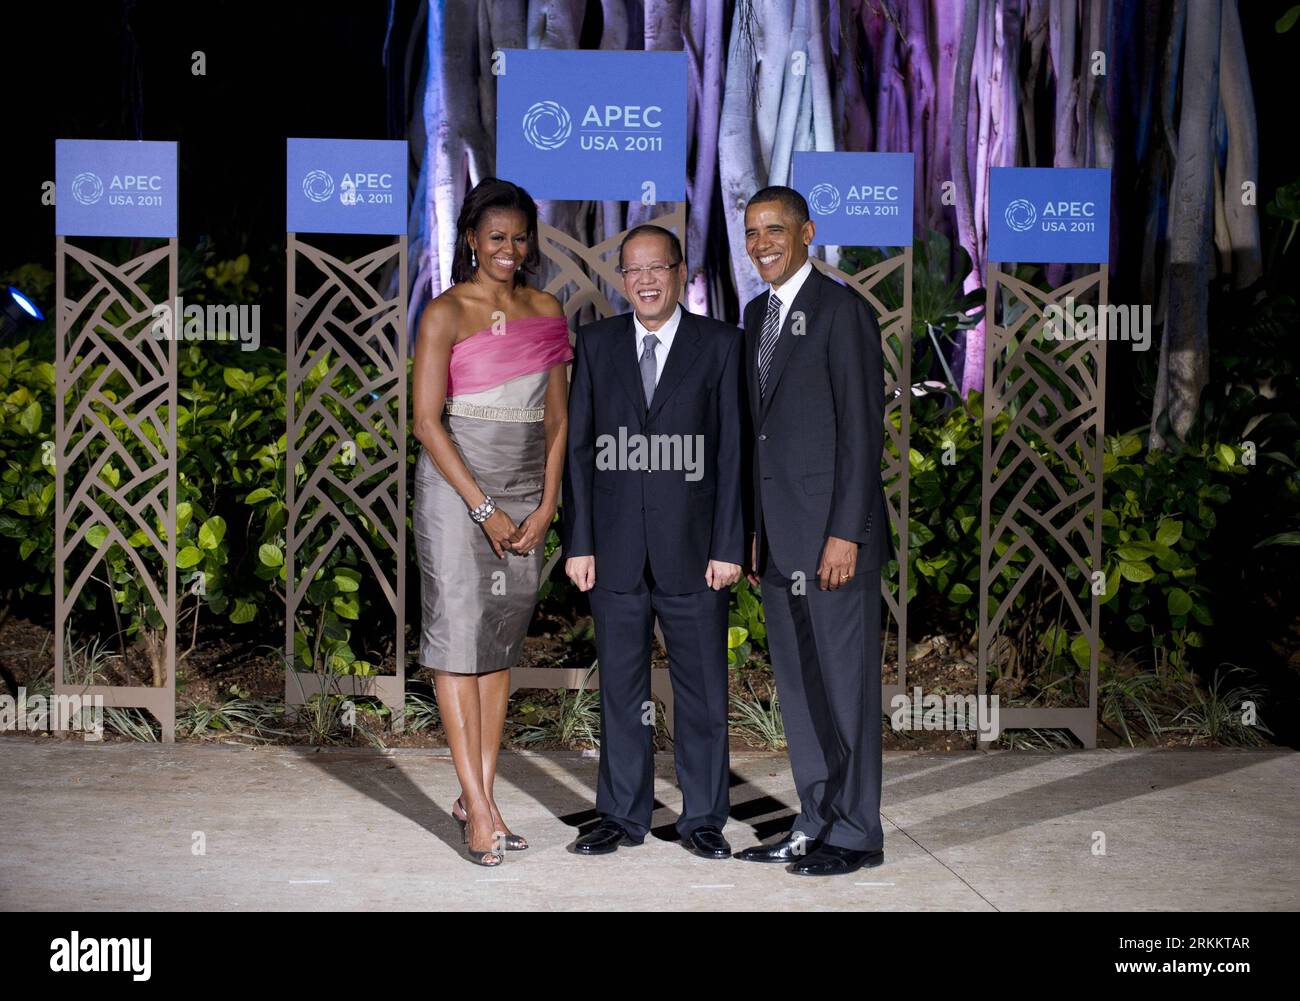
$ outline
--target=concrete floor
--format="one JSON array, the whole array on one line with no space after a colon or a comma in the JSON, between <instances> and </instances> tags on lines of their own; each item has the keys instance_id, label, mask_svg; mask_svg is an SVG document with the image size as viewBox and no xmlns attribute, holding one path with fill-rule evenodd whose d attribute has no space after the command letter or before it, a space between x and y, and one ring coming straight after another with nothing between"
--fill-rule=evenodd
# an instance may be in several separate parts
<instances>
[{"instance_id":1,"label":"concrete floor","mask_svg":"<svg viewBox=\"0 0 1300 1001\"><path fill-rule=\"evenodd\" d=\"M387 752L184 745L92 744L13 737L0 741L0 908L7 910L441 909L962 910L1292 910L1300 908L1300 754L1272 751L1093 751L1066 753L887 753L882 810L886 837L886 865L830 880L793 877L776 866L696 859L670 839L679 801L669 755L658 760L656 830L643 846L596 858L574 857L565 847L592 823L596 759L576 754L503 753L497 798L507 822L533 844L490 871L461 857L459 832L447 811L459 788L446 752L398 750ZM733 755L732 817L725 831L735 850L785 832L795 800L784 754Z\"/></svg>"}]
</instances>

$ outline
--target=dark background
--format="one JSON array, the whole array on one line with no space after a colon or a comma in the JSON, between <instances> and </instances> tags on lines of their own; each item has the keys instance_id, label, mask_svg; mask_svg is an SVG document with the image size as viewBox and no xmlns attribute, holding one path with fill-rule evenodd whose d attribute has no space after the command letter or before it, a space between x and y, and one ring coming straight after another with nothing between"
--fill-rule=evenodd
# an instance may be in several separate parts
<instances>
[{"instance_id":1,"label":"dark background","mask_svg":"<svg viewBox=\"0 0 1300 1001\"><path fill-rule=\"evenodd\" d=\"M423 59L423 6L416 0L359 0L353 3L183 2L165 0L106 0L96 3L20 3L5 5L0 79L8 96L0 170L7 211L0 247L0 274L27 262L53 266L53 207L41 205L41 184L53 179L55 138L178 140L179 145L180 244L184 248L209 235L221 259L246 251L263 267L268 249L282 247L284 236L283 180L286 136L405 139ZM1298 172L1289 161L1297 87L1293 78L1300 45L1300 28L1278 37L1272 25L1289 4L1248 0L1241 3L1260 127L1260 205ZM207 76L191 74L191 52L207 54ZM591 0L587 29L599 26L599 3Z\"/></svg>"},{"instance_id":2,"label":"dark background","mask_svg":"<svg viewBox=\"0 0 1300 1001\"><path fill-rule=\"evenodd\" d=\"M183 249L207 235L222 259L246 251L264 266L267 249L284 246L285 137L405 138L409 104L403 79L411 28L420 4L414 0L367 0L350 4L262 2L198 3L149 2L23 3L5 8L6 54L0 61L4 92L15 99L8 109L0 182L9 209L0 250L0 274L28 262L54 267L54 208L41 204L41 183L53 179L55 138L176 140L179 146L179 243ZM206 77L191 74L193 51L206 53ZM422 30L413 55L417 82L423 55ZM384 58L390 10L394 13L386 68Z\"/></svg>"}]
</instances>

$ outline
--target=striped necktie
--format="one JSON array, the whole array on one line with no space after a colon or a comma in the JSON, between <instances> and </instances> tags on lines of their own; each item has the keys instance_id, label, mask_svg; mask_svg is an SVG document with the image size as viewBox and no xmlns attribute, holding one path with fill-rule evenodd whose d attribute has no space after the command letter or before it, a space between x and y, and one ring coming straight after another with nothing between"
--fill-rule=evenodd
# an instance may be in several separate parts
<instances>
[{"instance_id":1,"label":"striped necktie","mask_svg":"<svg viewBox=\"0 0 1300 1001\"><path fill-rule=\"evenodd\" d=\"M768 307L761 334L758 356L758 373L760 397L764 396L768 373L780 332L780 308L782 303L775 293L769 293Z\"/></svg>"}]
</instances>

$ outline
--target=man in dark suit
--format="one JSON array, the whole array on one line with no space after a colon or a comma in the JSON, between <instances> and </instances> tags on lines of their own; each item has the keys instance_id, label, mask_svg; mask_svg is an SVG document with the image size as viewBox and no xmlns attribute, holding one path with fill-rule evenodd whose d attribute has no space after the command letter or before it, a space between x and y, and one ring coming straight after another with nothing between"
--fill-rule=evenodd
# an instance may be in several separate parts
<instances>
[{"instance_id":1,"label":"man in dark suit","mask_svg":"<svg viewBox=\"0 0 1300 1001\"><path fill-rule=\"evenodd\" d=\"M877 322L861 297L814 269L807 253L815 231L803 196L788 187L768 187L752 196L745 213L746 251L769 288L744 310L746 384L751 421L752 512L751 583L761 583L769 645L800 808L790 833L775 844L748 848L736 856L747 861L787 863L787 870L802 875L841 875L883 863L883 833L879 812L881 783L880 568L894 552L881 479L884 396L883 362Z\"/></svg>"},{"instance_id":2,"label":"man in dark suit","mask_svg":"<svg viewBox=\"0 0 1300 1001\"><path fill-rule=\"evenodd\" d=\"M727 625L729 587L739 579L745 544L741 498L742 336L737 328L684 311L678 302L687 274L677 236L656 225L631 229L620 247L620 271L632 312L584 326L577 332L569 404L562 530L567 575L590 596L599 662L602 733L596 806L602 823L574 843L576 853L594 855L643 842L653 813L654 734L650 663L654 619L659 618L669 660L675 707L674 756L684 806L676 827L687 849L704 858L729 858L732 852L722 833L729 810Z\"/></svg>"}]
</instances>

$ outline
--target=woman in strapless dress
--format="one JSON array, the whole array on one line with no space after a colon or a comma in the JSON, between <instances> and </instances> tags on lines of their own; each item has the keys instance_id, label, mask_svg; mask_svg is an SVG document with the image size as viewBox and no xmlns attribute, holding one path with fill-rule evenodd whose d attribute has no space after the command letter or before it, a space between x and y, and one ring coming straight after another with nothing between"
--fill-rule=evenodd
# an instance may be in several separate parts
<instances>
[{"instance_id":1,"label":"woman in strapless dress","mask_svg":"<svg viewBox=\"0 0 1300 1001\"><path fill-rule=\"evenodd\" d=\"M493 799L493 784L509 694L509 670L518 660L536 602L545 538L559 501L567 421L567 365L572 357L564 311L555 297L526 285L524 274L539 261L536 206L522 187L487 177L467 195L459 217L451 287L427 305L420 319L413 374L414 431L423 446L416 468L413 525L421 578L422 622L419 663L434 670L439 707L462 790L451 811L461 824L469 858L482 865L500 865L506 851L527 848L526 840L510 832Z\"/></svg>"}]
</instances>

